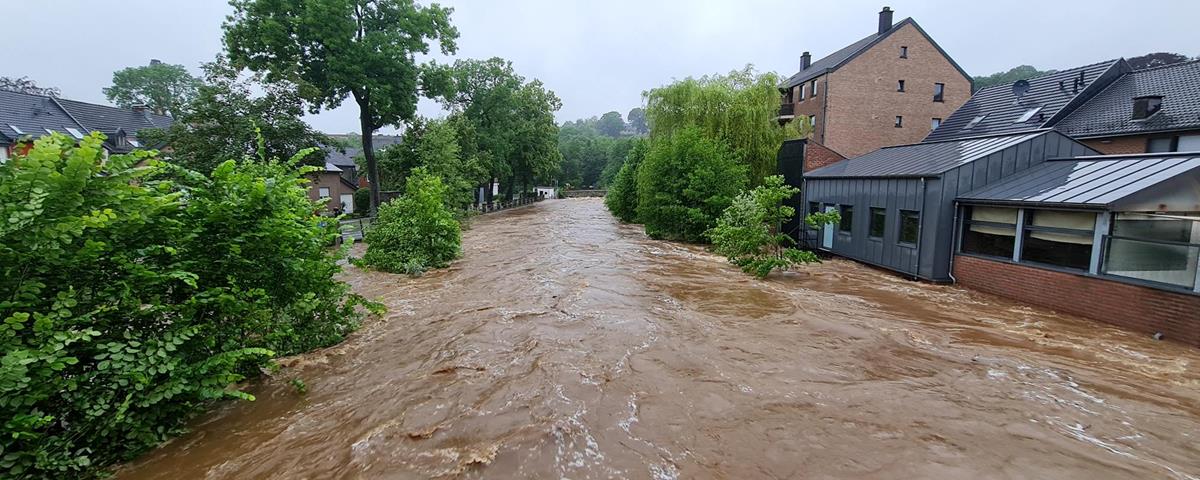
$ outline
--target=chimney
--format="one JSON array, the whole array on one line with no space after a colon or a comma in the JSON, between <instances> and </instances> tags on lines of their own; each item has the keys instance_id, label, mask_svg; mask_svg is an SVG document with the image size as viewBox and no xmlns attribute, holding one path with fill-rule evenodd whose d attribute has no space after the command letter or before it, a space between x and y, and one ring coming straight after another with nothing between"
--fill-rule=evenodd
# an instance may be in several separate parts
<instances>
[{"instance_id":1,"label":"chimney","mask_svg":"<svg viewBox=\"0 0 1200 480\"><path fill-rule=\"evenodd\" d=\"M810 52L806 51L802 53L801 60L801 71L805 70L809 68L811 64L811 57Z\"/></svg>"},{"instance_id":2,"label":"chimney","mask_svg":"<svg viewBox=\"0 0 1200 480\"><path fill-rule=\"evenodd\" d=\"M136 104L138 105L133 105L131 108L135 113L144 114L148 106L140 104Z\"/></svg>"},{"instance_id":3,"label":"chimney","mask_svg":"<svg viewBox=\"0 0 1200 480\"><path fill-rule=\"evenodd\" d=\"M150 66L154 66L158 65L162 63L160 60L156 59L151 59L150 62Z\"/></svg>"},{"instance_id":4,"label":"chimney","mask_svg":"<svg viewBox=\"0 0 1200 480\"><path fill-rule=\"evenodd\" d=\"M879 13L878 35L879 33L881 35L892 28L893 22L893 12L888 6L884 6Z\"/></svg>"}]
</instances>

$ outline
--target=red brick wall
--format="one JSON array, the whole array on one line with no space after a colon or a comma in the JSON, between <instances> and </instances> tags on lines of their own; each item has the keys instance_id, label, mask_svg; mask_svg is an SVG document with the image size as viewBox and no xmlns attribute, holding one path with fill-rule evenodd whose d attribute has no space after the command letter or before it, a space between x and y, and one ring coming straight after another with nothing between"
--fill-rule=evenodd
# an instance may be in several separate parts
<instances>
[{"instance_id":1,"label":"red brick wall","mask_svg":"<svg viewBox=\"0 0 1200 480\"><path fill-rule=\"evenodd\" d=\"M1148 334L1161 331L1167 339L1200 347L1200 296L1170 292L1099 278L1085 276L961 255L954 257L954 274L959 284L974 289L1096 320Z\"/></svg>"},{"instance_id":2,"label":"red brick wall","mask_svg":"<svg viewBox=\"0 0 1200 480\"><path fill-rule=\"evenodd\" d=\"M1115 154L1126 154L1145 153L1147 147L1148 137L1144 135L1137 135L1133 136L1116 137L1082 140L1081 142L1090 147L1104 154L1114 155Z\"/></svg>"},{"instance_id":3,"label":"red brick wall","mask_svg":"<svg viewBox=\"0 0 1200 480\"><path fill-rule=\"evenodd\" d=\"M844 159L844 157L820 144L811 140L806 143L805 149L804 168L805 172L811 171L835 163Z\"/></svg>"}]
</instances>

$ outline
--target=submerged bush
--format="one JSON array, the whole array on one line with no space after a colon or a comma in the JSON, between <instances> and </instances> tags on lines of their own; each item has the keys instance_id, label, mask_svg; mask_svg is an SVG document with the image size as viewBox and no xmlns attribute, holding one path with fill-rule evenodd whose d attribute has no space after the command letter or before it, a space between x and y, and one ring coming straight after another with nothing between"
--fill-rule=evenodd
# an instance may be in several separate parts
<instances>
[{"instance_id":1,"label":"submerged bush","mask_svg":"<svg viewBox=\"0 0 1200 480\"><path fill-rule=\"evenodd\" d=\"M785 184L783 176L764 177L762 185L737 196L717 221L717 225L705 234L712 240L715 252L724 256L747 272L761 278L766 277L771 271L820 261L814 253L790 248L796 242L781 230L782 224L795 215L795 208L783 205L783 201L799 193L798 189ZM838 222L839 218L837 212L810 214L805 222L814 227Z\"/></svg>"},{"instance_id":2,"label":"submerged bush","mask_svg":"<svg viewBox=\"0 0 1200 480\"><path fill-rule=\"evenodd\" d=\"M654 238L692 242L701 242L705 240L704 232L715 225L716 219L738 193L747 183L746 170L719 141L706 137L698 127L686 127L669 137L654 140L637 172L638 202L636 208L637 217L645 226L647 234Z\"/></svg>"},{"instance_id":3,"label":"submerged bush","mask_svg":"<svg viewBox=\"0 0 1200 480\"><path fill-rule=\"evenodd\" d=\"M179 432L185 421L215 399L252 397L228 386L259 370L275 353L293 353L336 342L355 326L357 318L345 285L335 280L336 259L325 247L335 233L317 222L314 203L307 200L301 172L274 161L256 165L225 162L210 177L160 164L147 151L103 158L101 134L94 134L77 142L60 135L41 138L29 152L0 164L0 346L0 478L85 478L95 476L103 466L130 458Z\"/></svg>"},{"instance_id":4,"label":"submerged bush","mask_svg":"<svg viewBox=\"0 0 1200 480\"><path fill-rule=\"evenodd\" d=\"M647 141L643 139L636 139L626 157L613 182L608 188L605 200L605 204L612 214L622 221L629 223L638 221L636 215L638 202L637 181L638 168L646 156L647 148Z\"/></svg>"},{"instance_id":5,"label":"submerged bush","mask_svg":"<svg viewBox=\"0 0 1200 480\"><path fill-rule=\"evenodd\" d=\"M366 233L364 240L368 248L361 261L367 266L387 272L417 274L427 269L444 267L459 255L461 242L461 227L454 214L446 205L447 188L438 177L418 168L413 170L405 185L405 194L381 206L377 217Z\"/></svg>"}]
</instances>

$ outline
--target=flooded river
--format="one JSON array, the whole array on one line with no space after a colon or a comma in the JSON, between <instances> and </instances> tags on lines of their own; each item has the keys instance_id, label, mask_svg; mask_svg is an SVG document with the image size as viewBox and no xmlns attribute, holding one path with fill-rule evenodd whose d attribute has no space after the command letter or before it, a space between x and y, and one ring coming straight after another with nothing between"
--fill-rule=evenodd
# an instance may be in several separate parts
<instances>
[{"instance_id":1,"label":"flooded river","mask_svg":"<svg viewBox=\"0 0 1200 480\"><path fill-rule=\"evenodd\" d=\"M612 478L1071 478L1200 478L1200 351L956 288L911 282L840 259L762 281L754 280L701 248L650 240L637 227L617 224L598 199L555 200L479 218L464 237L464 257L449 269L414 278L348 269L346 276L359 292L387 303L390 312L338 347L293 360L276 378L253 387L257 402L230 403L196 423L192 431L118 473L120 479L533 478L607 479ZM302 377L309 391L299 396L287 381Z\"/></svg>"}]
</instances>

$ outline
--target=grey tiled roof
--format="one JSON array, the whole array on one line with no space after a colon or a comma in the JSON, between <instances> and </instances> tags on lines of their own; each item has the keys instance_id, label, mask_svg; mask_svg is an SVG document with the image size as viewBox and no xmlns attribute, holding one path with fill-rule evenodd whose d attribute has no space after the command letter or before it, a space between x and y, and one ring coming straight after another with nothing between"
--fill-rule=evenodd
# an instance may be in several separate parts
<instances>
[{"instance_id":1,"label":"grey tiled roof","mask_svg":"<svg viewBox=\"0 0 1200 480\"><path fill-rule=\"evenodd\" d=\"M997 85L980 90L926 137L924 141L939 141L968 137L1022 132L1044 128L1056 122L1080 104L1099 92L1128 68L1123 60L1118 59L1070 69L1029 79L1030 89L1020 100L1014 95L1011 84ZM1023 114L1035 107L1042 107L1029 121L1015 123ZM1073 82L1082 72L1085 86L1077 91L1073 88ZM970 129L964 129L974 118L986 115L984 119Z\"/></svg>"},{"instance_id":2,"label":"grey tiled roof","mask_svg":"<svg viewBox=\"0 0 1200 480\"><path fill-rule=\"evenodd\" d=\"M935 176L995 152L1048 133L1048 130L1021 134L913 144L883 148L861 156L845 160L804 174L805 178L872 177L896 177Z\"/></svg>"},{"instance_id":3,"label":"grey tiled roof","mask_svg":"<svg viewBox=\"0 0 1200 480\"><path fill-rule=\"evenodd\" d=\"M849 45L811 63L809 67L791 76L783 83L782 87L790 88L815 78L829 71L835 70L854 58L860 53L868 49L904 26L910 24L929 40L932 45L967 79L971 78L917 23L910 17L894 24L892 28L882 34L873 33Z\"/></svg>"},{"instance_id":4,"label":"grey tiled roof","mask_svg":"<svg viewBox=\"0 0 1200 480\"><path fill-rule=\"evenodd\" d=\"M67 135L72 135L66 128L72 128L83 134L87 134L87 129L74 120L71 116L49 97L0 90L0 134L9 141L28 135L36 138L46 134L47 129Z\"/></svg>"},{"instance_id":5,"label":"grey tiled roof","mask_svg":"<svg viewBox=\"0 0 1200 480\"><path fill-rule=\"evenodd\" d=\"M1200 157L1195 154L1080 157L1076 159L1047 161L1002 181L962 195L959 200L982 203L1019 205L1028 204L1087 207L1106 207L1118 201L1187 172L1200 168Z\"/></svg>"},{"instance_id":6,"label":"grey tiled roof","mask_svg":"<svg viewBox=\"0 0 1200 480\"><path fill-rule=\"evenodd\" d=\"M1076 137L1089 137L1110 136L1196 128L1200 130L1200 61L1192 61L1130 72L1114 82L1055 126L1060 131ZM1132 120L1133 97L1159 95L1164 96L1161 110L1146 120L1138 121Z\"/></svg>"},{"instance_id":7,"label":"grey tiled roof","mask_svg":"<svg viewBox=\"0 0 1200 480\"><path fill-rule=\"evenodd\" d=\"M124 130L127 135L136 137L138 132L145 129L164 128L169 127L173 121L170 116L156 115L147 111L139 112L134 110L94 104L65 99L57 99L58 104L89 130L105 132L114 132L118 129Z\"/></svg>"},{"instance_id":8,"label":"grey tiled roof","mask_svg":"<svg viewBox=\"0 0 1200 480\"><path fill-rule=\"evenodd\" d=\"M344 152L333 148L326 148L327 154L326 161L338 167L349 167L356 168L357 166L354 159L361 154L362 150L361 143L356 143L352 145L344 147ZM400 142L403 137L392 135L375 135L372 139L375 150L377 151ZM346 140L353 137L349 135L344 135L330 134L329 137L339 140Z\"/></svg>"}]
</instances>

